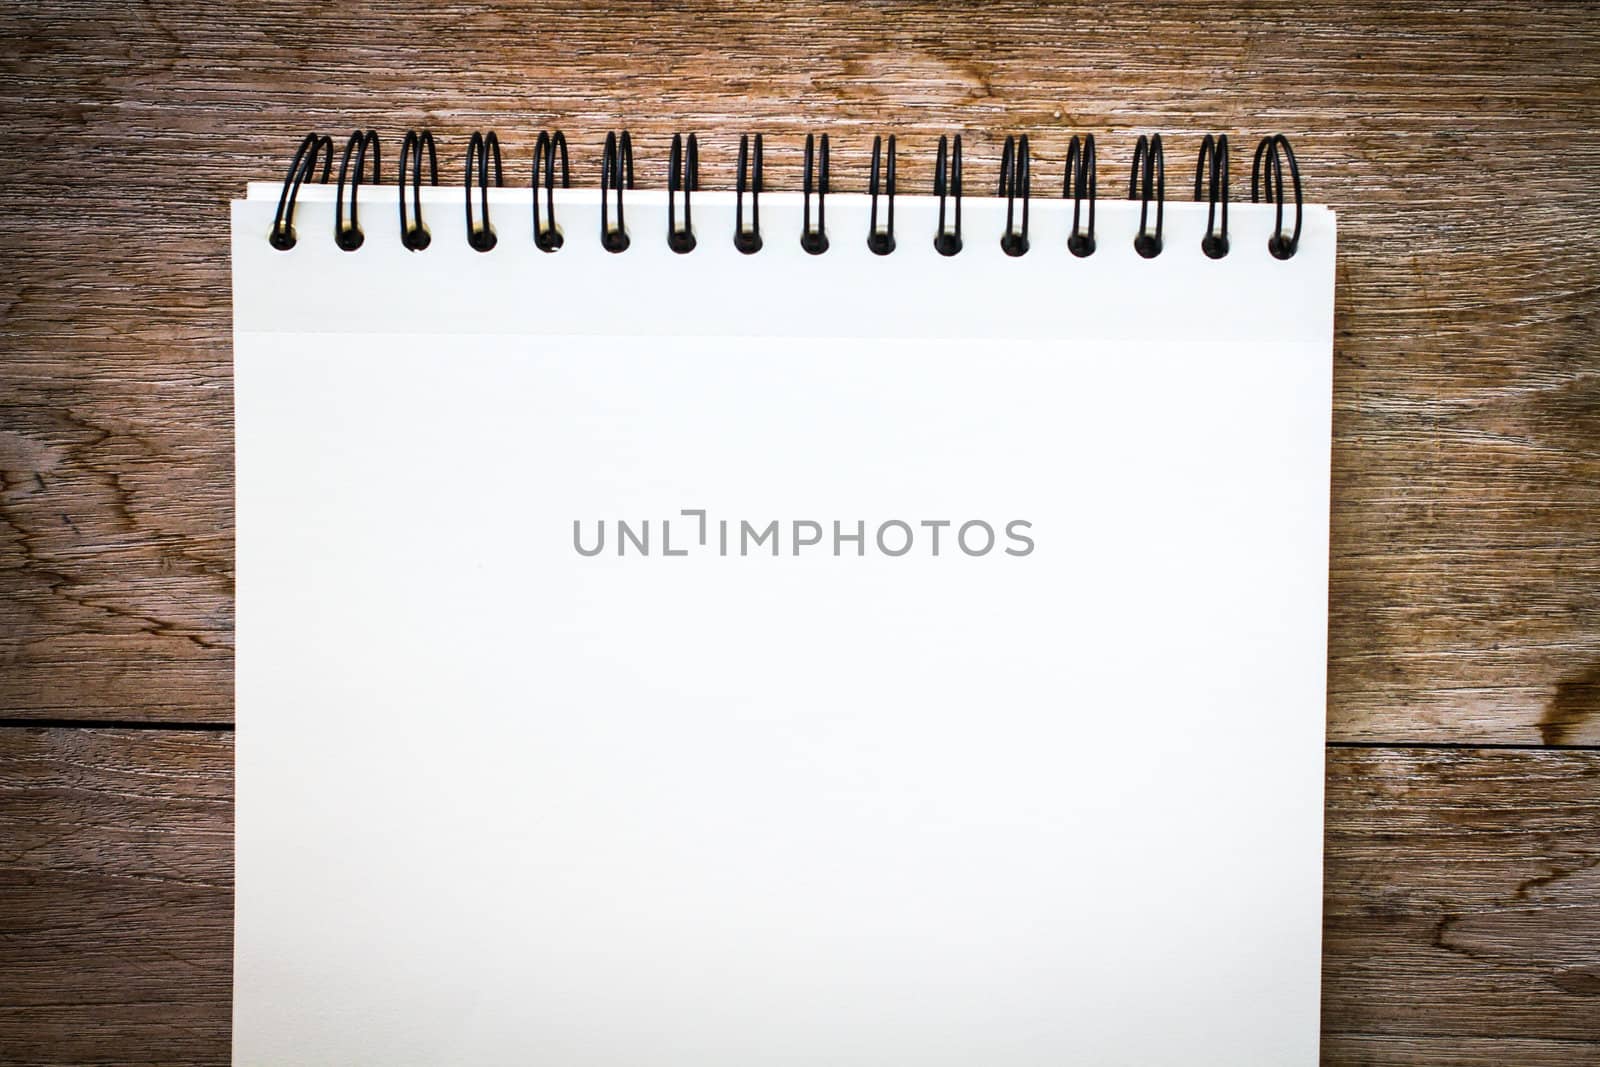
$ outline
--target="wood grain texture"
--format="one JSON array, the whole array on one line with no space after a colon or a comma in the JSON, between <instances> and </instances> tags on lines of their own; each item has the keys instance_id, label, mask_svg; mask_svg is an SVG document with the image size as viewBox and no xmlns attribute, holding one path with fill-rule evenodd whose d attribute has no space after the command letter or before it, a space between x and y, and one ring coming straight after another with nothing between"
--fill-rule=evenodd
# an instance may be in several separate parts
<instances>
[{"instance_id":1,"label":"wood grain texture","mask_svg":"<svg viewBox=\"0 0 1600 1067\"><path fill-rule=\"evenodd\" d=\"M832 130L839 186L863 188L872 132L901 134L903 182L926 183L937 133L965 130L970 171L988 185L1005 132L1030 132L1046 189L1074 130L1098 133L1110 188L1139 130L1168 132L1176 187L1203 131L1288 132L1298 148L1312 197L1340 209L1329 729L1335 739L1600 743L1600 266L1595 189L1600 182L1600 8L1583 4L1277 3L1203 11L1181 3L910 3L433 5L399 2L259 6L160 0L136 6L65 0L0 11L0 107L12 152L0 196L0 337L0 709L13 716L226 721L231 715L231 411L225 202L250 178L274 178L305 128L432 126L443 138L447 176L458 168L468 130L494 126L506 142L514 180L525 181L536 129L559 125L574 137L578 180L594 181L602 131L626 124L638 134L640 181L661 182L670 130L699 130L707 184L730 182L737 131L766 130L773 186L795 186L803 131Z\"/></svg>"},{"instance_id":2,"label":"wood grain texture","mask_svg":"<svg viewBox=\"0 0 1600 1067\"><path fill-rule=\"evenodd\" d=\"M1600 752L1335 750L1328 761L1328 829L1324 983L1324 1061L1342 1064L1578 1065L1600 1059ZM0 1064L226 1062L229 1036L232 738L224 732L0 728L0 918Z\"/></svg>"},{"instance_id":3,"label":"wood grain texture","mask_svg":"<svg viewBox=\"0 0 1600 1067\"><path fill-rule=\"evenodd\" d=\"M1328 759L1324 909L1324 1042L1327 1058L1340 1063L1600 1063L1600 817L1600 751L1335 750Z\"/></svg>"},{"instance_id":4,"label":"wood grain texture","mask_svg":"<svg viewBox=\"0 0 1600 1067\"><path fill-rule=\"evenodd\" d=\"M902 182L926 184L938 133L964 132L973 184L988 185L1006 132L1030 133L1041 190L1058 180L1071 133L1097 134L1109 193L1139 131L1167 133L1176 194L1202 132L1291 135L1314 199L1340 210L1328 728L1334 740L1600 745L1600 208L1600 6L1562 3L1285 2L1199 7L1170 0L828 3L348 3L312 5L0 0L0 109L11 153L0 191L0 717L199 723L232 719L231 393L226 203L251 179L276 177L301 132L373 125L386 135L425 124L441 136L448 178L472 128L498 129L514 181L525 182L535 130L559 125L574 139L576 179L593 183L603 130L626 125L638 136L640 181L661 183L670 132L698 130L707 185L731 183L734 134L765 131L771 186L797 188L802 134L833 132L836 186L863 189L872 133L900 134ZM1324 1044L1330 1064L1584 1064L1600 1061L1600 752L1336 751L1330 752ZM204 732L0 729L0 1063L224 1062L227 1056L231 893L231 736Z\"/></svg>"},{"instance_id":5,"label":"wood grain texture","mask_svg":"<svg viewBox=\"0 0 1600 1067\"><path fill-rule=\"evenodd\" d=\"M231 1038L232 736L223 732L0 729L0 1064L177 1063L226 1062Z\"/></svg>"}]
</instances>

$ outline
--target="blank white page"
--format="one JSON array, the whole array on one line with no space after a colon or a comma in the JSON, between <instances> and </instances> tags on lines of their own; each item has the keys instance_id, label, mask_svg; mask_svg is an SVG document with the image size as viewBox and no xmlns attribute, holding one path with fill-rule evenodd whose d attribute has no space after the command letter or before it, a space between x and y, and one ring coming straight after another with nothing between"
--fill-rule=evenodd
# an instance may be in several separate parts
<instances>
[{"instance_id":1,"label":"blank white page","mask_svg":"<svg viewBox=\"0 0 1600 1067\"><path fill-rule=\"evenodd\" d=\"M237 449L237 879L234 1058L238 1064L538 1064L553 1067L762 1067L772 1065L1314 1064L1317 1060L1334 218L1311 207L1297 256L1268 256L1271 209L1235 205L1228 258L1203 257L1204 206L1168 204L1163 255L1143 261L1131 249L1137 205L1101 203L1096 254L1080 261L1065 250L1071 203L1035 201L1027 256L999 252L1004 202L967 199L961 255L934 254L932 200L900 196L894 255L867 252L865 197L828 198L829 253L801 253L798 197L762 197L763 252L735 252L730 196L696 195L697 250L668 252L661 194L628 193L629 252L601 251L595 190L559 194L564 249L544 255L529 240L528 190L494 191L495 251L465 245L459 190L424 190L430 249L400 248L392 187L362 190L366 244L354 254L333 247L331 190L303 191L292 252L268 247L276 186L233 204Z\"/></svg>"}]
</instances>

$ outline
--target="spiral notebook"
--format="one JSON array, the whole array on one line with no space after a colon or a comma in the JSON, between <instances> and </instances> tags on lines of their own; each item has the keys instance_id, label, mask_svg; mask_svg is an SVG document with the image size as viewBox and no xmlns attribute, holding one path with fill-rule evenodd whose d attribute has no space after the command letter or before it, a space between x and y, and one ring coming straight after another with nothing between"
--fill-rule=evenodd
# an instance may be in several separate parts
<instances>
[{"instance_id":1,"label":"spiral notebook","mask_svg":"<svg viewBox=\"0 0 1600 1067\"><path fill-rule=\"evenodd\" d=\"M237 1064L535 1064L566 1067L819 1065L1308 1064L1317 1062L1334 216L1304 199L1287 141L1266 140L1229 204L1226 143L1208 138L1099 145L1109 195L1099 195L1093 141L1047 136L982 156L942 142L936 175L887 141L840 164L839 141L806 141L804 177L761 167L771 141L536 137L400 141L398 185L364 134L343 151L311 138L284 180L253 185L232 207L237 427L237 882L234 1055ZM732 189L701 186L699 168L714 153L740 176ZM632 164L652 152L671 181L645 189Z\"/></svg>"}]
</instances>

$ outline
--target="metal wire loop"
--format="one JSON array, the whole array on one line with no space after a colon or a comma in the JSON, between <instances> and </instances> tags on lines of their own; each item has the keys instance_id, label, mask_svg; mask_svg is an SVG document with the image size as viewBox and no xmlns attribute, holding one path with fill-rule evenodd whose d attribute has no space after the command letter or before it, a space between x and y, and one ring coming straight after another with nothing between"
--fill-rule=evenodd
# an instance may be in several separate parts
<instances>
[{"instance_id":1,"label":"metal wire loop","mask_svg":"<svg viewBox=\"0 0 1600 1067\"><path fill-rule=\"evenodd\" d=\"M556 252L564 245L564 237L557 224L554 205L554 190L556 186L555 164L558 152L560 161L560 187L569 189L571 182L567 141L562 130L540 132L536 140L533 158L532 219L533 239L536 247L546 253ZM540 193L541 183L545 194L545 210L543 218L540 211Z\"/></svg>"},{"instance_id":2,"label":"metal wire loop","mask_svg":"<svg viewBox=\"0 0 1600 1067\"><path fill-rule=\"evenodd\" d=\"M398 164L398 194L399 230L403 247L410 251L418 251L428 248L432 237L423 224L420 193L422 181L422 149L426 147L429 172L429 185L438 185L437 153L434 139L430 131L424 130L420 132L408 131L403 139ZM411 211L408 219L405 188L408 162L411 166Z\"/></svg>"},{"instance_id":3,"label":"metal wire loop","mask_svg":"<svg viewBox=\"0 0 1600 1067\"><path fill-rule=\"evenodd\" d=\"M1067 155L1062 198L1073 198L1073 217L1067 247L1074 256L1082 258L1093 254L1095 246L1096 154L1094 136L1090 133L1081 139L1076 134L1071 138ZM1087 202L1087 227L1083 226L1083 204Z\"/></svg>"},{"instance_id":4,"label":"metal wire loop","mask_svg":"<svg viewBox=\"0 0 1600 1067\"><path fill-rule=\"evenodd\" d=\"M697 137L692 133L687 136L687 145L681 134L674 134L669 154L668 187L668 245L674 253L685 254L691 252L697 246L692 221L692 193L699 188ZM681 229L676 220L676 201L681 190L683 203L683 221Z\"/></svg>"},{"instance_id":5,"label":"metal wire loop","mask_svg":"<svg viewBox=\"0 0 1600 1067\"><path fill-rule=\"evenodd\" d=\"M1194 198L1198 203L1204 197L1208 203L1207 227L1200 248L1209 259L1224 258L1229 253L1228 220L1229 151L1227 135L1207 135L1203 139L1197 159L1194 190Z\"/></svg>"},{"instance_id":6,"label":"metal wire loop","mask_svg":"<svg viewBox=\"0 0 1600 1067\"><path fill-rule=\"evenodd\" d=\"M1268 240L1268 251L1277 259L1284 260L1291 258L1297 250L1303 224L1303 194L1298 167L1291 147L1285 135L1279 134L1263 139L1257 147L1252 168L1251 192L1252 202L1260 202L1264 190L1266 201L1277 205L1273 235ZM1286 234L1284 228L1284 170L1285 160L1291 177L1295 206L1294 229Z\"/></svg>"},{"instance_id":7,"label":"metal wire loop","mask_svg":"<svg viewBox=\"0 0 1600 1067\"><path fill-rule=\"evenodd\" d=\"M504 185L500 145L496 134L492 131L485 135L474 131L469 142L465 170L465 211L467 240L470 247L479 252L488 252L496 246L497 239L491 224L488 202L489 164L491 157L493 162L493 182L496 187ZM472 207L475 172L479 195L479 219L475 221Z\"/></svg>"},{"instance_id":8,"label":"metal wire loop","mask_svg":"<svg viewBox=\"0 0 1600 1067\"><path fill-rule=\"evenodd\" d=\"M814 135L807 134L804 150L803 206L803 230L800 240L801 246L808 254L819 255L827 251L829 245L825 222L825 202L829 187L829 138L827 134L821 134L819 149ZM816 228L811 225L811 202L814 191L816 195Z\"/></svg>"},{"instance_id":9,"label":"metal wire loop","mask_svg":"<svg viewBox=\"0 0 1600 1067\"><path fill-rule=\"evenodd\" d=\"M962 196L961 136L957 134L952 141L942 134L938 142L933 190L939 200L938 225L934 240L935 249L943 256L953 256L962 250L961 204ZM953 226L947 226L947 199L953 200Z\"/></svg>"},{"instance_id":10,"label":"metal wire loop","mask_svg":"<svg viewBox=\"0 0 1600 1067\"><path fill-rule=\"evenodd\" d=\"M874 254L882 256L892 253L896 246L894 231L894 220L896 185L896 138L892 134L887 140L887 163L882 168L883 138L879 136L874 137L869 185L871 203L867 246ZM878 224L880 187L886 193L886 226L881 231Z\"/></svg>"},{"instance_id":11,"label":"metal wire loop","mask_svg":"<svg viewBox=\"0 0 1600 1067\"><path fill-rule=\"evenodd\" d=\"M1160 134L1152 136L1141 135L1137 142L1130 175L1129 200L1137 199L1141 201L1139 229L1134 241L1135 250L1142 258L1153 258L1161 254L1163 241L1164 159ZM1153 232L1149 227L1150 206L1153 199L1155 206L1155 224Z\"/></svg>"},{"instance_id":12,"label":"metal wire loop","mask_svg":"<svg viewBox=\"0 0 1600 1067\"><path fill-rule=\"evenodd\" d=\"M1005 229L1000 241L1001 247L1007 256L1018 257L1028 252L1029 204L1031 184L1028 137L1024 135L1019 138L1007 136L1003 149L997 196L1004 196L1007 200ZM1016 201L1021 198L1020 229L1016 225Z\"/></svg>"},{"instance_id":13,"label":"metal wire loop","mask_svg":"<svg viewBox=\"0 0 1600 1067\"><path fill-rule=\"evenodd\" d=\"M364 235L359 225L358 208L358 192L363 179L364 165L370 145L372 165L370 182L375 185L381 184L379 135L372 129L354 131L346 144L341 162L336 193L335 230L335 244L344 251L356 251L364 243ZM347 180L349 184L349 215L346 223L344 203ZM353 176L349 171L353 154L355 163Z\"/></svg>"},{"instance_id":14,"label":"metal wire loop","mask_svg":"<svg viewBox=\"0 0 1600 1067\"><path fill-rule=\"evenodd\" d=\"M299 188L314 174L318 157L322 156L323 166L320 183L326 184L330 176L333 149L331 137L309 132L301 142L290 164L280 195L268 240L272 247L280 251L288 251L295 246L297 239L293 225L293 219Z\"/></svg>"},{"instance_id":15,"label":"metal wire loop","mask_svg":"<svg viewBox=\"0 0 1600 1067\"><path fill-rule=\"evenodd\" d=\"M763 144L762 134L756 133L754 139L752 154L749 135L741 135L736 178L736 210L734 244L738 251L744 254L754 254L762 248L763 242L760 230L759 197L762 190ZM750 226L746 229L744 217L744 203L747 190L750 195Z\"/></svg>"},{"instance_id":16,"label":"metal wire loop","mask_svg":"<svg viewBox=\"0 0 1600 1067\"><path fill-rule=\"evenodd\" d=\"M634 172L631 139L627 131L621 131L620 138L616 132L607 134L603 151L601 189L601 243L606 250L613 253L621 253L629 247L630 241L626 228L624 214L624 188L634 189ZM613 190L615 197L615 220L613 225L610 209Z\"/></svg>"}]
</instances>

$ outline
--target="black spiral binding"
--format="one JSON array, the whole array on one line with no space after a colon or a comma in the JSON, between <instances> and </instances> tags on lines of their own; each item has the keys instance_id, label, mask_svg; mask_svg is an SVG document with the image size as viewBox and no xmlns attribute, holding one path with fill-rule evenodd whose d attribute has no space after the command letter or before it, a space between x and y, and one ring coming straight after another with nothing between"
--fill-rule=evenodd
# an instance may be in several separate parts
<instances>
[{"instance_id":1,"label":"black spiral binding","mask_svg":"<svg viewBox=\"0 0 1600 1067\"><path fill-rule=\"evenodd\" d=\"M1276 205L1275 223L1267 248L1273 257L1284 261L1296 255L1304 223L1304 197L1298 164L1286 136L1278 134L1261 139L1252 164L1251 200ZM381 184L380 137L374 129L356 130L349 136L341 160L334 203L335 246L353 252L364 245L359 209L360 186ZM1138 137L1131 165L1128 197L1141 203L1134 248L1142 258L1156 258L1163 250L1165 181L1162 137L1158 134ZM426 152L429 184L438 183L437 147L431 131L406 132L399 153L397 202L401 244L412 252L428 248L432 238L424 223L420 193ZM1215 260L1229 255L1229 146L1226 134L1206 134L1196 157L1194 200L1209 205L1202 254ZM496 133L473 132L467 146L464 181L467 242L475 250L486 253L498 244L489 211L490 161L494 186L504 185L501 149ZM560 160L560 187L571 188L568 142L562 131L540 131L533 154L532 239L540 251L555 252L565 243L555 215L556 159ZM1074 202L1067 248L1077 258L1096 251L1096 143L1093 135L1071 137L1061 194ZM268 240L273 249L286 251L296 246L294 217L300 189L306 182L329 182L333 151L332 138L311 132L300 141L282 185ZM1022 256L1029 250L1031 159L1028 135L1006 137L1001 158L997 195L1006 199L1006 222L999 244L1008 256ZM608 133L601 158L601 243L609 252L623 252L631 244L624 217L624 191L635 188L632 142L627 131ZM696 247L691 200L700 189L698 136L677 134L669 152L667 244L675 253L688 253ZM874 137L868 190L870 206L867 246L875 255L888 255L896 249L897 139ZM933 244L941 256L953 256L962 250L962 137L939 137L933 186L939 213ZM826 199L830 189L830 135L805 137L801 247L812 256L827 252ZM759 202L763 187L763 135L739 138L734 243L739 252L752 255L763 247ZM1284 226L1289 193L1295 198L1292 228Z\"/></svg>"},{"instance_id":2,"label":"black spiral binding","mask_svg":"<svg viewBox=\"0 0 1600 1067\"><path fill-rule=\"evenodd\" d=\"M1141 135L1138 140L1133 159L1128 199L1141 201L1139 229L1134 241L1134 249L1143 258L1154 258L1161 253L1163 244L1164 163L1161 136L1157 134L1152 137ZM1148 227L1149 208L1153 198L1155 203L1155 228L1152 234Z\"/></svg>"},{"instance_id":3,"label":"black spiral binding","mask_svg":"<svg viewBox=\"0 0 1600 1067\"><path fill-rule=\"evenodd\" d=\"M692 223L692 193L699 188L698 148L696 135L688 134L686 151L682 134L674 134L669 154L668 185L668 246L674 253L683 254L691 252L697 245ZM683 224L681 228L677 225L675 204L680 190L683 198Z\"/></svg>"},{"instance_id":4,"label":"black spiral binding","mask_svg":"<svg viewBox=\"0 0 1600 1067\"><path fill-rule=\"evenodd\" d=\"M879 136L874 137L869 185L870 207L869 230L867 238L867 246L874 254L882 256L892 253L895 248L894 223L894 206L896 190L896 137L892 135L888 138L886 167L883 171L881 184L887 194L886 225L884 229L879 228L880 163L883 147L883 138Z\"/></svg>"},{"instance_id":5,"label":"black spiral binding","mask_svg":"<svg viewBox=\"0 0 1600 1067\"><path fill-rule=\"evenodd\" d=\"M300 187L315 171L318 156L322 157L323 167L320 183L326 184L330 175L333 149L330 137L309 132L301 142L290 164L278 202L268 240L272 247L280 251L289 251L298 241L293 225L295 207Z\"/></svg>"},{"instance_id":6,"label":"black spiral binding","mask_svg":"<svg viewBox=\"0 0 1600 1067\"><path fill-rule=\"evenodd\" d=\"M488 252L496 246L497 238L491 225L488 201L489 175L489 160L493 160L494 186L503 186L503 175L501 153L497 135L492 131L485 135L475 131L472 135L467 150L464 187L467 240L470 247L479 252ZM472 207L473 182L476 162L476 181L478 185L481 221L475 223Z\"/></svg>"},{"instance_id":7,"label":"black spiral binding","mask_svg":"<svg viewBox=\"0 0 1600 1067\"><path fill-rule=\"evenodd\" d=\"M1066 244L1073 256L1082 258L1093 254L1095 247L1096 154L1094 136L1090 133L1081 140L1076 134L1072 137L1066 159L1063 198L1070 198L1074 201L1072 227ZM1087 201L1087 228L1082 227L1082 205Z\"/></svg>"},{"instance_id":8,"label":"black spiral binding","mask_svg":"<svg viewBox=\"0 0 1600 1067\"><path fill-rule=\"evenodd\" d=\"M736 175L736 209L734 243L736 250L747 255L757 253L764 246L760 230L759 197L762 190L763 136L757 132L754 137L753 153L750 152L750 136L741 134ZM746 228L744 220L744 201L747 188L750 194L750 227Z\"/></svg>"},{"instance_id":9,"label":"black spiral binding","mask_svg":"<svg viewBox=\"0 0 1600 1067\"><path fill-rule=\"evenodd\" d=\"M570 172L567 141L562 131L557 130L553 132L541 131L537 137L533 158L532 227L535 246L543 252L553 253L564 245L564 237L557 225L554 206L555 162L559 151L562 188L570 188ZM541 179L544 188L546 209L544 220L540 214L540 193Z\"/></svg>"},{"instance_id":10,"label":"black spiral binding","mask_svg":"<svg viewBox=\"0 0 1600 1067\"><path fill-rule=\"evenodd\" d=\"M1005 230L1000 240L1001 247L1007 256L1018 257L1028 252L1029 202L1031 186L1028 137L1024 135L1019 138L1007 137L1004 144L997 196L1004 196L1007 201ZM1022 204L1020 230L1015 227L1015 203L1020 196Z\"/></svg>"},{"instance_id":11,"label":"black spiral binding","mask_svg":"<svg viewBox=\"0 0 1600 1067\"><path fill-rule=\"evenodd\" d=\"M372 129L354 131L347 142L341 162L336 193L335 220L335 244L343 251L356 251L364 242L364 234L359 225L358 195L369 145L372 159L371 185L381 184L380 150L378 134ZM348 225L345 220L344 202L347 179L349 183L349 212ZM354 174L349 173L353 153L355 163Z\"/></svg>"},{"instance_id":12,"label":"black spiral binding","mask_svg":"<svg viewBox=\"0 0 1600 1067\"><path fill-rule=\"evenodd\" d=\"M431 235L423 223L420 194L422 178L422 149L426 147L429 170L429 185L438 186L437 151L431 131L423 130L420 134L416 131L408 131L403 139L398 164L398 178L400 185L398 192L399 229L402 244L409 252L425 250L431 242ZM408 161L411 165L411 218L407 217L405 187Z\"/></svg>"},{"instance_id":13,"label":"black spiral binding","mask_svg":"<svg viewBox=\"0 0 1600 1067\"><path fill-rule=\"evenodd\" d=\"M800 242L802 247L808 254L819 255L827 251L829 242L826 232L825 213L825 203L829 188L829 135L821 134L820 151L816 151L816 139L814 135L807 134L804 151L803 205L803 228ZM816 227L811 226L811 200L814 190L817 198ZM815 172L813 167L814 155L816 159Z\"/></svg>"},{"instance_id":14,"label":"black spiral binding","mask_svg":"<svg viewBox=\"0 0 1600 1067\"><path fill-rule=\"evenodd\" d=\"M1275 259L1286 260L1292 257L1298 249L1303 219L1303 198L1299 170L1292 150L1286 137L1280 134L1262 139L1257 148L1252 168L1252 202L1260 202L1260 189L1264 187L1267 201L1277 205L1273 234L1268 241L1269 252ZM1295 200L1295 220L1292 232L1286 237L1283 228L1284 208L1284 193L1283 172L1285 159L1290 172Z\"/></svg>"},{"instance_id":15,"label":"black spiral binding","mask_svg":"<svg viewBox=\"0 0 1600 1067\"><path fill-rule=\"evenodd\" d=\"M624 187L634 189L634 175L632 145L629 133L625 130L619 135L614 132L607 134L602 155L601 203L601 244L608 252L619 253L626 251L630 244L624 217ZM615 226L611 221L609 209L610 203L609 194L615 190Z\"/></svg>"},{"instance_id":16,"label":"black spiral binding","mask_svg":"<svg viewBox=\"0 0 1600 1067\"><path fill-rule=\"evenodd\" d=\"M1229 252L1228 227L1228 208L1229 156L1227 136L1206 134L1197 157L1195 177L1194 198L1196 202L1201 201L1203 188L1207 189L1208 212L1206 233L1201 242L1202 251L1210 259L1224 258ZM1217 224L1220 204L1220 230Z\"/></svg>"},{"instance_id":17,"label":"black spiral binding","mask_svg":"<svg viewBox=\"0 0 1600 1067\"><path fill-rule=\"evenodd\" d=\"M947 257L956 255L962 248L961 196L962 167L961 137L958 133L951 144L947 136L941 135L938 143L933 190L939 201L938 224L933 244L939 254ZM953 198L953 227L947 228L946 196Z\"/></svg>"}]
</instances>

